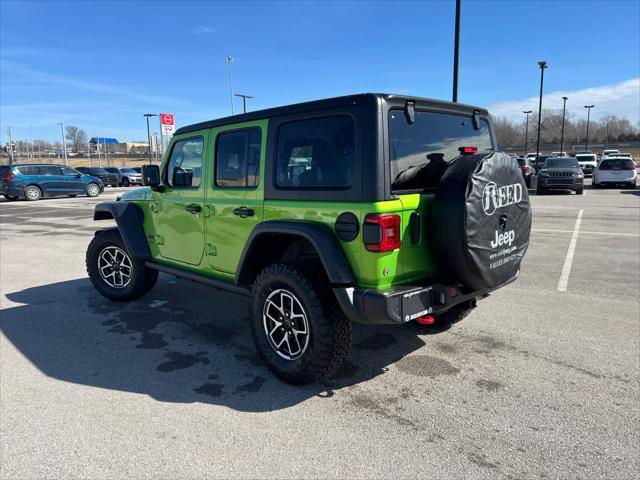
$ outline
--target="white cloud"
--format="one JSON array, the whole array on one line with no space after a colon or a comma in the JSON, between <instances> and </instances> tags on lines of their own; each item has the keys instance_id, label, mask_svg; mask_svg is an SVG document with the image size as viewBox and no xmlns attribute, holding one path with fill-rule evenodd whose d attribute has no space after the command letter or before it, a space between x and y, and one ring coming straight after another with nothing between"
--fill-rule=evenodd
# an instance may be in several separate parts
<instances>
[{"instance_id":1,"label":"white cloud","mask_svg":"<svg viewBox=\"0 0 640 480\"><path fill-rule=\"evenodd\" d=\"M584 105L595 105L591 112L592 118L597 119L609 115L614 115L627 118L634 124L640 120L640 78L635 78L618 83L570 91L557 91L543 95L543 109L562 110L562 96L568 97L567 106L567 114L573 114L574 118L579 118L585 115ZM511 100L492 104L488 108L493 115L504 117L520 122L524 117L522 110L532 110L537 113L538 105L538 96L520 100Z\"/></svg>"},{"instance_id":2,"label":"white cloud","mask_svg":"<svg viewBox=\"0 0 640 480\"><path fill-rule=\"evenodd\" d=\"M197 34L210 34L215 33L216 30L212 27L204 25L200 25L192 29L192 33Z\"/></svg>"}]
</instances>

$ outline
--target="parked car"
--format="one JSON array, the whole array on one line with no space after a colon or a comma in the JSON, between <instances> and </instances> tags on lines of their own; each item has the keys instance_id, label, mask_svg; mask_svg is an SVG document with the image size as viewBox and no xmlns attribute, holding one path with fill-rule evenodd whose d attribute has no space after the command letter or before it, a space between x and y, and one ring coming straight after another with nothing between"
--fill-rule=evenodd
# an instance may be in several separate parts
<instances>
[{"instance_id":1,"label":"parked car","mask_svg":"<svg viewBox=\"0 0 640 480\"><path fill-rule=\"evenodd\" d=\"M132 185L141 185L142 181L141 172L138 172L132 168L128 167L117 167L122 176L121 186L128 187Z\"/></svg>"},{"instance_id":2,"label":"parked car","mask_svg":"<svg viewBox=\"0 0 640 480\"><path fill-rule=\"evenodd\" d=\"M84 174L93 176L101 179L105 185L109 185L115 187L119 186L119 182L118 177L116 174L108 172L103 168L91 167L77 167L78 171Z\"/></svg>"},{"instance_id":3,"label":"parked car","mask_svg":"<svg viewBox=\"0 0 640 480\"><path fill-rule=\"evenodd\" d=\"M119 168L120 167L104 167L104 170L109 173L114 174L116 177L117 182L117 186L122 186L123 178L123 176Z\"/></svg>"},{"instance_id":4,"label":"parked car","mask_svg":"<svg viewBox=\"0 0 640 480\"><path fill-rule=\"evenodd\" d=\"M550 190L572 190L579 195L583 194L584 183L584 175L577 160L571 157L550 157L545 160L543 168L539 171L537 179L537 194L541 195Z\"/></svg>"},{"instance_id":5,"label":"parked car","mask_svg":"<svg viewBox=\"0 0 640 480\"><path fill-rule=\"evenodd\" d=\"M595 154L591 153L577 153L574 158L577 160L584 174L592 174L598 162Z\"/></svg>"},{"instance_id":6,"label":"parked car","mask_svg":"<svg viewBox=\"0 0 640 480\"><path fill-rule=\"evenodd\" d=\"M600 160L602 160L608 157L608 156L612 156L616 155L620 153L619 150L612 149L602 150L600 157Z\"/></svg>"},{"instance_id":7,"label":"parked car","mask_svg":"<svg viewBox=\"0 0 640 480\"><path fill-rule=\"evenodd\" d=\"M536 170L528 159L523 157L518 157L516 160L522 172L525 183L528 188L531 188L531 178L536 174Z\"/></svg>"},{"instance_id":8,"label":"parked car","mask_svg":"<svg viewBox=\"0 0 640 480\"><path fill-rule=\"evenodd\" d=\"M616 155L616 157L623 158L628 158L635 162L635 158L633 157L631 153L620 153Z\"/></svg>"},{"instance_id":9,"label":"parked car","mask_svg":"<svg viewBox=\"0 0 640 480\"><path fill-rule=\"evenodd\" d=\"M41 199L39 198L65 195L72 197L79 195L86 195L90 197L97 197L104 189L104 185L100 178L84 175L72 168L63 165L45 164L14 164L10 165L0 166L0 193L8 200L13 201L22 198L32 201Z\"/></svg>"},{"instance_id":10,"label":"parked car","mask_svg":"<svg viewBox=\"0 0 640 480\"><path fill-rule=\"evenodd\" d=\"M535 169L539 172L544 166L545 162L547 158L550 158L550 155L546 155L546 154L543 155L541 154L531 162Z\"/></svg>"},{"instance_id":11,"label":"parked car","mask_svg":"<svg viewBox=\"0 0 640 480\"><path fill-rule=\"evenodd\" d=\"M566 157L568 156L566 152L561 152L557 151L555 152L551 152L549 156L554 157Z\"/></svg>"},{"instance_id":12,"label":"parked car","mask_svg":"<svg viewBox=\"0 0 640 480\"><path fill-rule=\"evenodd\" d=\"M162 164L143 167L144 188L124 192L118 201L97 204L94 219L115 219L118 227L98 231L87 249L86 262L89 278L100 294L117 302L131 301L151 291L160 271L247 296L253 307L247 324L261 358L277 377L297 385L335 374L349 351L352 322L375 324L450 324L464 318L486 294L516 280L529 240L532 218L527 190L517 163L496 149L488 112L482 108L399 95L362 94L273 108L182 127L176 131Z\"/></svg>"},{"instance_id":13,"label":"parked car","mask_svg":"<svg viewBox=\"0 0 640 480\"><path fill-rule=\"evenodd\" d=\"M596 188L608 185L620 185L629 188L637 188L637 169L634 161L630 158L614 156L609 156L603 160L600 161L593 173L593 186Z\"/></svg>"},{"instance_id":14,"label":"parked car","mask_svg":"<svg viewBox=\"0 0 640 480\"><path fill-rule=\"evenodd\" d=\"M141 174L142 172L142 167L131 167L134 171Z\"/></svg>"}]
</instances>

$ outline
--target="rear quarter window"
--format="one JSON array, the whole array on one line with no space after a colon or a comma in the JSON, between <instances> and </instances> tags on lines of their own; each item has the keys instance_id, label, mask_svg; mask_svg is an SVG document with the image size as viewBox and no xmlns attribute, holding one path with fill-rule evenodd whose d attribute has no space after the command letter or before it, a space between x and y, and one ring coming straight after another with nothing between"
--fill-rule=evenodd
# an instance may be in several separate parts
<instances>
[{"instance_id":1,"label":"rear quarter window","mask_svg":"<svg viewBox=\"0 0 640 480\"><path fill-rule=\"evenodd\" d=\"M276 176L276 187L286 189L335 189L348 188L352 185L355 160L355 122L349 115L336 116L287 122L279 127L277 138Z\"/></svg>"}]
</instances>

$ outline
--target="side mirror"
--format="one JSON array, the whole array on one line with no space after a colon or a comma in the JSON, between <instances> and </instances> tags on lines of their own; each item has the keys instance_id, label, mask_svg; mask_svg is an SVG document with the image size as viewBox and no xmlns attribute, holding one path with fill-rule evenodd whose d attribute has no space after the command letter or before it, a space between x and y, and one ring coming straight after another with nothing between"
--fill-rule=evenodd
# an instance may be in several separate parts
<instances>
[{"instance_id":1,"label":"side mirror","mask_svg":"<svg viewBox=\"0 0 640 480\"><path fill-rule=\"evenodd\" d=\"M160 172L159 166L155 165L143 165L142 168L142 183L143 185L151 187L152 190L158 189L161 185Z\"/></svg>"}]
</instances>

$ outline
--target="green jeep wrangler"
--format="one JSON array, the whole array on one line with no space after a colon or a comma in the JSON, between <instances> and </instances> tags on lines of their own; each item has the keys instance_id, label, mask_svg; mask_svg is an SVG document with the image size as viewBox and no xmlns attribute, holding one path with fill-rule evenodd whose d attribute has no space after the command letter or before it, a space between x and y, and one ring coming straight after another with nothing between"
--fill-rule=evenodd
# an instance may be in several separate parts
<instances>
[{"instance_id":1,"label":"green jeep wrangler","mask_svg":"<svg viewBox=\"0 0 640 480\"><path fill-rule=\"evenodd\" d=\"M183 127L175 133L161 166L151 165L143 167L143 187L123 194L118 201L96 204L94 220L115 219L118 228L97 231L88 248L86 259L88 274L97 291L113 301L131 301L151 291L160 271L249 297L252 305L250 323L257 351L274 374L288 383L301 384L336 373L349 350L352 322L375 324L436 323L450 324L461 319L488 293L515 280L530 239L531 213L527 190L516 162L498 151L487 111L477 107L399 95L361 94L298 104L242 114Z\"/></svg>"}]
</instances>

